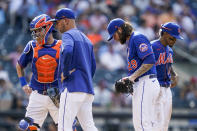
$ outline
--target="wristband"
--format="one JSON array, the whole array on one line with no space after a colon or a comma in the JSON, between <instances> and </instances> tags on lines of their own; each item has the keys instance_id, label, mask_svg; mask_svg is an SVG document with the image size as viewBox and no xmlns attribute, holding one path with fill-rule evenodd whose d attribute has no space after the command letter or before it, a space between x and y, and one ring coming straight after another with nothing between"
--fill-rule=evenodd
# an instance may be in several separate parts
<instances>
[{"instance_id":1,"label":"wristband","mask_svg":"<svg viewBox=\"0 0 197 131\"><path fill-rule=\"evenodd\" d=\"M20 77L19 79L22 87L26 85L27 85L27 83L25 77Z\"/></svg>"}]
</instances>

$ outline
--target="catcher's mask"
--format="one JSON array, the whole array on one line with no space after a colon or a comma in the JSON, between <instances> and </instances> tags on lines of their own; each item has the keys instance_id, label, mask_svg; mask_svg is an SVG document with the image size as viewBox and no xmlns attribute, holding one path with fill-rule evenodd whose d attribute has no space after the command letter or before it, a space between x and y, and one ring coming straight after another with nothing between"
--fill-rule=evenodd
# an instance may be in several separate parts
<instances>
[{"instance_id":1,"label":"catcher's mask","mask_svg":"<svg viewBox=\"0 0 197 131\"><path fill-rule=\"evenodd\" d=\"M52 32L53 28L53 22L49 21L51 20L50 16L46 15L47 14L44 14L40 15L36 17L31 21L30 26L30 31L32 32L31 36L32 34L33 39L37 41L38 44L42 46L43 45L48 42L47 41L47 40L50 33Z\"/></svg>"}]
</instances>

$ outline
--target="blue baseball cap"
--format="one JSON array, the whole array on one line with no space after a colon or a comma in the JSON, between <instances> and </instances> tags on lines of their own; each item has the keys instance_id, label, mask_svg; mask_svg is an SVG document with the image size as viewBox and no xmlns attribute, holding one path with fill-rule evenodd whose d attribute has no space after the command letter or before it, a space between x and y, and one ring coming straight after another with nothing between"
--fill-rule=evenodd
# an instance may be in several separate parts
<instances>
[{"instance_id":1,"label":"blue baseball cap","mask_svg":"<svg viewBox=\"0 0 197 131\"><path fill-rule=\"evenodd\" d=\"M173 22L169 22L167 23L166 23L162 25L161 24L161 29L163 32L167 32L168 33L172 36L178 39L183 39L182 35L181 37L180 35L181 29L179 25Z\"/></svg>"},{"instance_id":2,"label":"blue baseball cap","mask_svg":"<svg viewBox=\"0 0 197 131\"><path fill-rule=\"evenodd\" d=\"M111 20L107 27L108 32L110 36L109 36L107 40L110 41L113 37L114 33L118 30L118 27L120 27L126 22L124 20L120 18L116 18L116 19Z\"/></svg>"},{"instance_id":3,"label":"blue baseball cap","mask_svg":"<svg viewBox=\"0 0 197 131\"><path fill-rule=\"evenodd\" d=\"M56 21L64 18L72 19L75 19L75 15L73 11L74 10L72 10L68 8L63 8L58 10L57 9L55 19L50 20L52 21Z\"/></svg>"}]
</instances>

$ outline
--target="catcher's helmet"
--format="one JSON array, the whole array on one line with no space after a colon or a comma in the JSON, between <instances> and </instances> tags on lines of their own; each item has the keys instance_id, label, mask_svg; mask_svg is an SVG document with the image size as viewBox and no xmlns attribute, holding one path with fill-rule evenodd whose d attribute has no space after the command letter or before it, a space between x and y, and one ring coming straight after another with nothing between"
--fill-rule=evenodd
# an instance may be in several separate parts
<instances>
[{"instance_id":1,"label":"catcher's helmet","mask_svg":"<svg viewBox=\"0 0 197 131\"><path fill-rule=\"evenodd\" d=\"M49 21L51 20L50 16L46 15L47 14L43 14L41 15L40 15L36 17L31 21L30 26L30 31L32 31L32 35L33 39L36 39L40 36L37 36L35 30L40 29L45 29L45 34L42 40L40 41L39 42L40 45L44 45L47 41L49 34L52 32L53 28L53 22Z\"/></svg>"},{"instance_id":2,"label":"catcher's helmet","mask_svg":"<svg viewBox=\"0 0 197 131\"><path fill-rule=\"evenodd\" d=\"M182 35L181 37L180 35L181 29L180 31L180 26L177 24L173 22L170 22L166 23L162 25L161 26L161 30L164 32L170 33L169 34L177 39L183 39Z\"/></svg>"}]
</instances>

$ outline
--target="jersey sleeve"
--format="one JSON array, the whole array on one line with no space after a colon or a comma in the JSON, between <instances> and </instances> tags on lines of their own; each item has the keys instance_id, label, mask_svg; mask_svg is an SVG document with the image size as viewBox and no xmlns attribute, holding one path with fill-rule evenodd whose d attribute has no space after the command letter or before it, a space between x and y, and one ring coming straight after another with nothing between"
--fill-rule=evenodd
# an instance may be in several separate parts
<instances>
[{"instance_id":1,"label":"jersey sleeve","mask_svg":"<svg viewBox=\"0 0 197 131\"><path fill-rule=\"evenodd\" d=\"M33 50L31 44L32 42L31 41L27 43L26 47L25 47L23 52L18 60L19 65L24 68L29 64L27 63L30 63L32 61L33 57Z\"/></svg>"},{"instance_id":2,"label":"jersey sleeve","mask_svg":"<svg viewBox=\"0 0 197 131\"><path fill-rule=\"evenodd\" d=\"M92 50L92 78L94 76L96 69L96 62L93 50L93 47Z\"/></svg>"},{"instance_id":3,"label":"jersey sleeve","mask_svg":"<svg viewBox=\"0 0 197 131\"><path fill-rule=\"evenodd\" d=\"M69 34L63 34L62 40L61 53L61 64L60 62L61 66L61 71L63 71L64 78L65 77L69 75L69 73L70 67L72 59L73 52L74 42L72 38Z\"/></svg>"},{"instance_id":4,"label":"jersey sleeve","mask_svg":"<svg viewBox=\"0 0 197 131\"><path fill-rule=\"evenodd\" d=\"M145 60L143 59L149 55L153 54L153 51L151 45L149 41L145 36L141 35L137 36L136 37L134 40L135 45L138 56L140 59Z\"/></svg>"}]
</instances>

